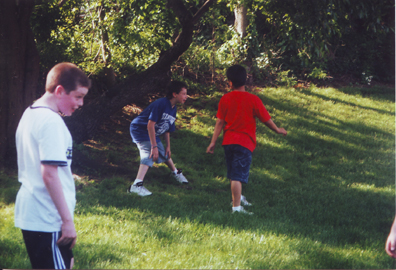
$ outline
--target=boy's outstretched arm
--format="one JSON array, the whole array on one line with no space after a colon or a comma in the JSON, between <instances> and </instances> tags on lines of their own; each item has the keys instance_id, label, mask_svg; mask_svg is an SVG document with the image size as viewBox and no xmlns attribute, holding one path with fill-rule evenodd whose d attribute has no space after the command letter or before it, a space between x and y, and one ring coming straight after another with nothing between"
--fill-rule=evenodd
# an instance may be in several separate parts
<instances>
[{"instance_id":1,"label":"boy's outstretched arm","mask_svg":"<svg viewBox=\"0 0 396 270\"><path fill-rule=\"evenodd\" d=\"M271 118L270 120L264 123L265 125L275 132L279 134L283 134L285 136L287 135L287 131L283 128L278 128L274 122L273 122Z\"/></svg>"},{"instance_id":2,"label":"boy's outstretched arm","mask_svg":"<svg viewBox=\"0 0 396 270\"><path fill-rule=\"evenodd\" d=\"M206 153L210 153L213 154L214 152L215 146L217 139L219 136L224 126L225 122L225 120L221 119L218 118L216 121L215 127L211 142L209 146L207 148Z\"/></svg>"}]
</instances>

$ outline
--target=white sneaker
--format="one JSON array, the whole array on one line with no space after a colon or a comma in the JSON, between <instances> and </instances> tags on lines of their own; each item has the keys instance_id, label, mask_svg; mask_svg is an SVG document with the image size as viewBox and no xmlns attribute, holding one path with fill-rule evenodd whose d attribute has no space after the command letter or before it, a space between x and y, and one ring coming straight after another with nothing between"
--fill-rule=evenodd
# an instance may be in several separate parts
<instances>
[{"instance_id":1,"label":"white sneaker","mask_svg":"<svg viewBox=\"0 0 396 270\"><path fill-rule=\"evenodd\" d=\"M128 189L127 188L127 193L135 193L139 195L140 196L148 196L152 194L152 192L151 192L144 187L142 182L138 183L136 184L138 185L130 185Z\"/></svg>"},{"instance_id":2,"label":"white sneaker","mask_svg":"<svg viewBox=\"0 0 396 270\"><path fill-rule=\"evenodd\" d=\"M245 206L252 206L252 204L251 203L247 201L245 196L241 195L241 204Z\"/></svg>"},{"instance_id":3,"label":"white sneaker","mask_svg":"<svg viewBox=\"0 0 396 270\"><path fill-rule=\"evenodd\" d=\"M247 200L245 196L241 195L241 199L240 202L241 200L241 205L247 206L251 206L253 205L249 202ZM233 205L232 201L231 203L231 207Z\"/></svg>"},{"instance_id":4,"label":"white sneaker","mask_svg":"<svg viewBox=\"0 0 396 270\"><path fill-rule=\"evenodd\" d=\"M253 212L249 212L245 210L241 205L239 209L240 210L234 210L233 208L232 213L241 213L249 215L253 215Z\"/></svg>"},{"instance_id":5,"label":"white sneaker","mask_svg":"<svg viewBox=\"0 0 396 270\"><path fill-rule=\"evenodd\" d=\"M188 181L183 174L181 169L178 169L176 175L173 171L172 174L172 176L180 183L184 184L188 184Z\"/></svg>"}]
</instances>

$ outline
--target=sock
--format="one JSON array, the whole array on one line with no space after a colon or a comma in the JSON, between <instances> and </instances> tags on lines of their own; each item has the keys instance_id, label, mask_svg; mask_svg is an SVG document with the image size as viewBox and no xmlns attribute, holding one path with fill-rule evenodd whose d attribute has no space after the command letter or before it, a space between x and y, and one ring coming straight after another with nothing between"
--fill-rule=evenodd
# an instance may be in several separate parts
<instances>
[{"instance_id":1,"label":"sock","mask_svg":"<svg viewBox=\"0 0 396 270\"><path fill-rule=\"evenodd\" d=\"M142 186L143 184L143 180L138 179L135 179L134 183L133 181L133 185L138 185L140 182Z\"/></svg>"},{"instance_id":2,"label":"sock","mask_svg":"<svg viewBox=\"0 0 396 270\"><path fill-rule=\"evenodd\" d=\"M235 211L240 211L241 210L241 206L235 206L237 207L232 207L232 210Z\"/></svg>"},{"instance_id":3,"label":"sock","mask_svg":"<svg viewBox=\"0 0 396 270\"><path fill-rule=\"evenodd\" d=\"M173 170L173 173L176 174L178 173L177 167L174 172Z\"/></svg>"}]
</instances>

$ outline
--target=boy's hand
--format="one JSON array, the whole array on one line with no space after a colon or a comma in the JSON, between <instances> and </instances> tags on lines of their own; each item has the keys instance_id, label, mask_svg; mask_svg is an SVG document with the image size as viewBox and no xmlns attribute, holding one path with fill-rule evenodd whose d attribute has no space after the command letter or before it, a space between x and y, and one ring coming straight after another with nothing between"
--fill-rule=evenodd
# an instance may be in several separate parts
<instances>
[{"instance_id":1,"label":"boy's hand","mask_svg":"<svg viewBox=\"0 0 396 270\"><path fill-rule=\"evenodd\" d=\"M396 235L394 233L390 233L390 235L388 237L385 248L387 254L392 257L395 258L396 258Z\"/></svg>"},{"instance_id":2,"label":"boy's hand","mask_svg":"<svg viewBox=\"0 0 396 270\"><path fill-rule=\"evenodd\" d=\"M276 133L280 134L284 134L282 135L285 136L287 135L287 131L283 128L278 128L278 132Z\"/></svg>"},{"instance_id":3,"label":"boy's hand","mask_svg":"<svg viewBox=\"0 0 396 270\"><path fill-rule=\"evenodd\" d=\"M154 159L153 160L153 161L157 161L159 156L158 149L156 146L155 148L153 148L151 149L151 153L149 157L150 158Z\"/></svg>"},{"instance_id":4,"label":"boy's hand","mask_svg":"<svg viewBox=\"0 0 396 270\"><path fill-rule=\"evenodd\" d=\"M170 147L168 147L167 146L165 155L167 158L171 158L171 152Z\"/></svg>"},{"instance_id":5,"label":"boy's hand","mask_svg":"<svg viewBox=\"0 0 396 270\"><path fill-rule=\"evenodd\" d=\"M283 134L285 136L287 135L287 131L283 128L278 128L276 124L271 120L273 119L271 119L266 122L264 122L265 125L273 131L277 133L278 134Z\"/></svg>"},{"instance_id":6,"label":"boy's hand","mask_svg":"<svg viewBox=\"0 0 396 270\"><path fill-rule=\"evenodd\" d=\"M57 242L58 245L61 246L67 245L71 243L70 249L72 249L75 245L77 236L75 228L73 221L69 221L71 222L66 222L62 224L61 230L62 234L58 241Z\"/></svg>"},{"instance_id":7,"label":"boy's hand","mask_svg":"<svg viewBox=\"0 0 396 270\"><path fill-rule=\"evenodd\" d=\"M394 258L396 258L396 216L392 225L391 230L387 239L385 247L386 253L390 256Z\"/></svg>"},{"instance_id":8,"label":"boy's hand","mask_svg":"<svg viewBox=\"0 0 396 270\"><path fill-rule=\"evenodd\" d=\"M214 153L215 145L216 144L212 143L207 147L206 153L209 153L213 154Z\"/></svg>"}]
</instances>

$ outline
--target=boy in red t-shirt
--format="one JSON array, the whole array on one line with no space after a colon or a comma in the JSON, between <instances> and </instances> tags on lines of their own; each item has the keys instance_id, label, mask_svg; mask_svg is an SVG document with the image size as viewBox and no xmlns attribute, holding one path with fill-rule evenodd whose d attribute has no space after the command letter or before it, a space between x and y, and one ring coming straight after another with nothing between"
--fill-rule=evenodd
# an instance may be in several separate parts
<instances>
[{"instance_id":1,"label":"boy in red t-shirt","mask_svg":"<svg viewBox=\"0 0 396 270\"><path fill-rule=\"evenodd\" d=\"M249 170L252 158L252 153L256 146L256 118L257 118L276 133L286 135L287 131L283 128L278 128L267 111L262 102L257 96L245 91L245 86L247 74L245 68L239 65L234 65L227 69L227 77L232 91L224 95L221 99L219 103L216 122L213 136L210 144L207 149L207 153L213 153L215 148L216 141L224 127L223 145L227 164L227 176L230 180L231 184L232 201L232 211L253 214L245 210L240 204L251 205L242 194L242 183L248 183Z\"/></svg>"}]
</instances>

